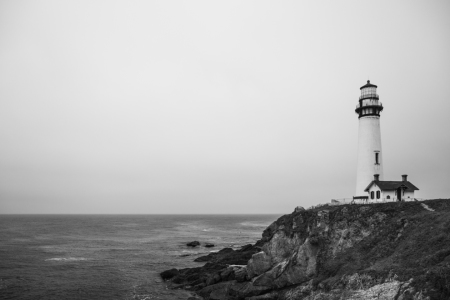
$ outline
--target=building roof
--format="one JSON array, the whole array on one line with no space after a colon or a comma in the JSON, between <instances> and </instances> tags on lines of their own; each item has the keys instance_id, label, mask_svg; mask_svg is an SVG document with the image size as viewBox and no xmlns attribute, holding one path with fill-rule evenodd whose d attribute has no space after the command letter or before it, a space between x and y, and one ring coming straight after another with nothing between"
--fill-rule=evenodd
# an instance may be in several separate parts
<instances>
[{"instance_id":1,"label":"building roof","mask_svg":"<svg viewBox=\"0 0 450 300\"><path fill-rule=\"evenodd\" d=\"M387 190L395 190L400 187L403 186L408 190L412 191L416 190L420 190L418 188L408 181L377 181L373 180L364 191L368 191L373 184L376 184L380 189L384 191Z\"/></svg>"},{"instance_id":2,"label":"building roof","mask_svg":"<svg viewBox=\"0 0 450 300\"><path fill-rule=\"evenodd\" d=\"M361 87L360 90L364 88L370 87L374 87L377 88L377 86L370 83L370 80L367 80L367 84Z\"/></svg>"}]
</instances>

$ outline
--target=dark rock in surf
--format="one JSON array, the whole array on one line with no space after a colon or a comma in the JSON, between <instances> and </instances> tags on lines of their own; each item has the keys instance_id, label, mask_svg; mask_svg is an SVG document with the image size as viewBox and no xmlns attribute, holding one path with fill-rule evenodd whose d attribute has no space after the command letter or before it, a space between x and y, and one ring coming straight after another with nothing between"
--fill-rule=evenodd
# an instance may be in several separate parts
<instances>
[{"instance_id":1,"label":"dark rock in surf","mask_svg":"<svg viewBox=\"0 0 450 300\"><path fill-rule=\"evenodd\" d=\"M186 244L186 245L191 247L195 247L200 245L200 242L196 241L193 241Z\"/></svg>"},{"instance_id":2,"label":"dark rock in surf","mask_svg":"<svg viewBox=\"0 0 450 300\"><path fill-rule=\"evenodd\" d=\"M178 275L179 271L176 269L174 268L169 270L163 271L164 272L160 273L160 277L161 276L163 280L167 280L172 278Z\"/></svg>"},{"instance_id":3,"label":"dark rock in surf","mask_svg":"<svg viewBox=\"0 0 450 300\"><path fill-rule=\"evenodd\" d=\"M209 248L216 246L215 245L211 243L207 243L203 246Z\"/></svg>"},{"instance_id":4,"label":"dark rock in surf","mask_svg":"<svg viewBox=\"0 0 450 300\"><path fill-rule=\"evenodd\" d=\"M231 248L225 248L217 252L213 253L198 258L194 261L201 262L206 262L205 266L193 268L179 269L177 275L170 279L169 288L183 288L191 291L195 291L201 295L211 293L220 287L222 287L221 283L225 283L236 279L240 282L245 281L247 277L246 264L252 255L261 251L260 246L247 245L238 250L234 250ZM213 297L219 297L224 291L218 291L213 294ZM164 272L160 274L163 277ZM209 286L215 286L210 289ZM226 283L223 287L228 286Z\"/></svg>"},{"instance_id":5,"label":"dark rock in surf","mask_svg":"<svg viewBox=\"0 0 450 300\"><path fill-rule=\"evenodd\" d=\"M245 246L246 247L244 251L242 251L242 248L238 250L234 250L231 248L224 248L217 252L211 253L205 256L201 256L194 260L196 262L209 262L213 264L219 264L224 265L229 264L242 265L246 265L248 261L252 256L254 254L260 251L261 249L260 247L254 246L249 247Z\"/></svg>"},{"instance_id":6,"label":"dark rock in surf","mask_svg":"<svg viewBox=\"0 0 450 300\"><path fill-rule=\"evenodd\" d=\"M248 244L241 247L241 248L236 251L240 252L244 252L251 249L251 248L255 246L251 244ZM258 242L257 244L254 245L257 246L258 246Z\"/></svg>"}]
</instances>

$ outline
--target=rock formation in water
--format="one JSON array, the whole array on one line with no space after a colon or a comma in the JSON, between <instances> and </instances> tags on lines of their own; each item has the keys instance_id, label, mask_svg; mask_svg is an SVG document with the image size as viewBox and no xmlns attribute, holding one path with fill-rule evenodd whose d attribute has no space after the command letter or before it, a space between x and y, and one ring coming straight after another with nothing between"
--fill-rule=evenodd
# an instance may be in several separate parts
<instances>
[{"instance_id":1,"label":"rock formation in water","mask_svg":"<svg viewBox=\"0 0 450 300\"><path fill-rule=\"evenodd\" d=\"M249 299L253 300L284 299L326 300L330 299L390 299L395 300L450 299L450 199L419 202L409 202L357 205L327 206L306 210L297 207L292 214L282 216L263 232L262 239L254 245L247 245L236 251L229 248L195 259L206 264L202 267L177 270L173 269L162 273L163 278L170 281L169 287L195 291L198 297L193 299L221 299L226 300ZM423 203L432 210L425 209Z\"/></svg>"},{"instance_id":2,"label":"rock formation in water","mask_svg":"<svg viewBox=\"0 0 450 300\"><path fill-rule=\"evenodd\" d=\"M186 244L186 245L191 247L195 247L200 245L200 242L196 241L193 241Z\"/></svg>"}]
</instances>

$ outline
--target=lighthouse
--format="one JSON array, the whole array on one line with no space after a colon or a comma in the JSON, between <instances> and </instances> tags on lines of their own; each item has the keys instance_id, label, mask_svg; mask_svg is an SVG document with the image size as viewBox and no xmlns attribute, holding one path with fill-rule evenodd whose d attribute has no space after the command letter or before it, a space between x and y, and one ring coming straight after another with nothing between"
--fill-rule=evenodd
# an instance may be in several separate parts
<instances>
[{"instance_id":1,"label":"lighthouse","mask_svg":"<svg viewBox=\"0 0 450 300\"><path fill-rule=\"evenodd\" d=\"M377 86L373 84L368 80L366 84L360 88L361 92L358 104L355 111L357 113L359 120L358 145L357 171L356 190L355 196L367 196L366 188L373 180L374 174L378 174L379 180L383 180L383 165L381 139L380 126L380 113L383 109L382 103L379 101L379 97L377 93Z\"/></svg>"}]
</instances>

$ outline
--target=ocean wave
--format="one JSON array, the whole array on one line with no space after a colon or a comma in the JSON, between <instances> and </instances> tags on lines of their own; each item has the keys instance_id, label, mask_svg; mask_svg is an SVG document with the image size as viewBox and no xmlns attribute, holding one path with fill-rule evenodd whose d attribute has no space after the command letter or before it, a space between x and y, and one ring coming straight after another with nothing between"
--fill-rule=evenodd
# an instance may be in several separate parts
<instances>
[{"instance_id":1,"label":"ocean wave","mask_svg":"<svg viewBox=\"0 0 450 300\"><path fill-rule=\"evenodd\" d=\"M126 223L124 224L115 224L111 226L116 227L126 227L124 228L132 227L136 227L140 225L136 223Z\"/></svg>"},{"instance_id":2,"label":"ocean wave","mask_svg":"<svg viewBox=\"0 0 450 300\"><path fill-rule=\"evenodd\" d=\"M202 252L197 251L187 250L182 250L181 253L188 253L192 255L198 254Z\"/></svg>"},{"instance_id":3,"label":"ocean wave","mask_svg":"<svg viewBox=\"0 0 450 300\"><path fill-rule=\"evenodd\" d=\"M265 223L249 222L243 222L238 224L242 225L240 226L255 227L266 227L269 225Z\"/></svg>"},{"instance_id":4,"label":"ocean wave","mask_svg":"<svg viewBox=\"0 0 450 300\"><path fill-rule=\"evenodd\" d=\"M183 251L178 250L176 251L169 251L166 253L172 256L182 257L191 256L195 256L204 253L206 253L206 250L205 252L195 251L187 251L183 250Z\"/></svg>"},{"instance_id":5,"label":"ocean wave","mask_svg":"<svg viewBox=\"0 0 450 300\"><path fill-rule=\"evenodd\" d=\"M88 260L87 258L79 257L58 257L54 258L47 259L44 261L81 261Z\"/></svg>"},{"instance_id":6,"label":"ocean wave","mask_svg":"<svg viewBox=\"0 0 450 300\"><path fill-rule=\"evenodd\" d=\"M205 224L204 222L198 221L193 221L191 222L177 222L175 228L179 230L186 231L210 231L214 229L207 226L210 224Z\"/></svg>"}]
</instances>

